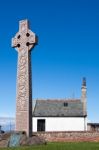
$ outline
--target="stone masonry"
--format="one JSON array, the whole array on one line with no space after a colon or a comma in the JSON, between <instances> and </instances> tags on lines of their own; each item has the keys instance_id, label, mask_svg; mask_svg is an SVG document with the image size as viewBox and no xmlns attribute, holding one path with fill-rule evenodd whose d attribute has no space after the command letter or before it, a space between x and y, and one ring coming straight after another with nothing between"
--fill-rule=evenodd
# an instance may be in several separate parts
<instances>
[{"instance_id":1,"label":"stone masonry","mask_svg":"<svg viewBox=\"0 0 99 150\"><path fill-rule=\"evenodd\" d=\"M37 42L37 38L35 34L30 30L29 29L29 24L28 20L23 20L19 22L19 32L17 33L16 34L14 38L12 38L12 47L15 47L18 53L18 58L17 75L17 88L16 105L16 131L25 131L28 137L32 135L32 88L31 71L31 52L30 50L34 47Z\"/></svg>"},{"instance_id":2,"label":"stone masonry","mask_svg":"<svg viewBox=\"0 0 99 150\"><path fill-rule=\"evenodd\" d=\"M42 139L43 139L47 142L99 142L99 132L85 131L77 131L71 132L73 131L70 131L66 132L39 132L33 133L38 136Z\"/></svg>"}]
</instances>

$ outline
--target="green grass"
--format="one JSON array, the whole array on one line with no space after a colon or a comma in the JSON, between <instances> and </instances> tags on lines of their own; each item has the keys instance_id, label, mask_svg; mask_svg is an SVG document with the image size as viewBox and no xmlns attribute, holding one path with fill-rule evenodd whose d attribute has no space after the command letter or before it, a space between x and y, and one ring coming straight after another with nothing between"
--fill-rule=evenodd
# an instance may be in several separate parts
<instances>
[{"instance_id":1,"label":"green grass","mask_svg":"<svg viewBox=\"0 0 99 150\"><path fill-rule=\"evenodd\" d=\"M31 146L25 147L10 148L0 148L0 150L99 150L99 143L98 142L96 143L89 143L85 142L82 142L78 143L49 143L46 145Z\"/></svg>"}]
</instances>

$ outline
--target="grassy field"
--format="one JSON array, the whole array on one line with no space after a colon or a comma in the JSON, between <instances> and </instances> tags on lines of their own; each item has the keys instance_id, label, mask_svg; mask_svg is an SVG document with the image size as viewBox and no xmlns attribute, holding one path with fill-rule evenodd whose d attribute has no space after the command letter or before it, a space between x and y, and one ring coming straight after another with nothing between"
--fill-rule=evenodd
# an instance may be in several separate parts
<instances>
[{"instance_id":1,"label":"grassy field","mask_svg":"<svg viewBox=\"0 0 99 150\"><path fill-rule=\"evenodd\" d=\"M88 143L84 142L86 143L49 143L46 145L34 146L24 147L10 148L0 148L0 150L99 150L99 143Z\"/></svg>"}]
</instances>

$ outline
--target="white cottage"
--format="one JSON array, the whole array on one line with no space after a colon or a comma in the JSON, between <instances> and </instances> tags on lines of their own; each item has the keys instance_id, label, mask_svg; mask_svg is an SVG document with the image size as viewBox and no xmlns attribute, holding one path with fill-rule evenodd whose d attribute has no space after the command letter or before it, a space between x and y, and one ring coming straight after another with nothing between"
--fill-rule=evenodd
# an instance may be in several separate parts
<instances>
[{"instance_id":1,"label":"white cottage","mask_svg":"<svg viewBox=\"0 0 99 150\"><path fill-rule=\"evenodd\" d=\"M83 82L81 90L82 88L82 94L81 99L72 99L64 100L66 99L56 100L49 100L51 99L45 100L37 100L35 106L33 113L33 132L44 131L79 131L83 131L87 130L87 123L86 118L87 120L86 102L86 81L84 77Z\"/></svg>"}]
</instances>

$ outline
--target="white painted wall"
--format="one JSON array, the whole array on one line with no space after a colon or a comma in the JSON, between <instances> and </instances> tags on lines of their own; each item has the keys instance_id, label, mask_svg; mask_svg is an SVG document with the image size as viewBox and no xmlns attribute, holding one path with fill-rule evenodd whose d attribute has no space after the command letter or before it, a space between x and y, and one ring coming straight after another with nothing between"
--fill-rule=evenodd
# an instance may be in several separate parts
<instances>
[{"instance_id":1,"label":"white painted wall","mask_svg":"<svg viewBox=\"0 0 99 150\"><path fill-rule=\"evenodd\" d=\"M45 131L84 131L87 126L86 121L87 120L83 118L85 117L34 117L33 120L33 132L37 132L37 119L45 119Z\"/></svg>"}]
</instances>

